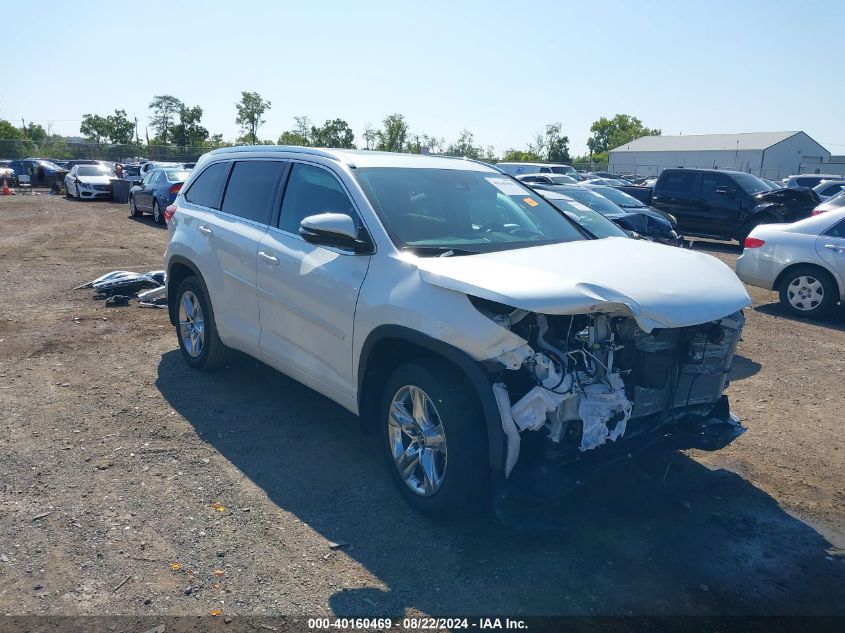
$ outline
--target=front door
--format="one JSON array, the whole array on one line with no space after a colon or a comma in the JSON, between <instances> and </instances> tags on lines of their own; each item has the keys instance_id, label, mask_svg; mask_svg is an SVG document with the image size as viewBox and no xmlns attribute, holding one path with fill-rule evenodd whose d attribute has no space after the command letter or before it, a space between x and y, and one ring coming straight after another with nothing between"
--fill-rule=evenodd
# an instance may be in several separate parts
<instances>
[{"instance_id":1,"label":"front door","mask_svg":"<svg viewBox=\"0 0 845 633\"><path fill-rule=\"evenodd\" d=\"M339 249L310 244L299 235L300 221L307 216L328 212L348 214L361 229L360 217L348 193L338 178L326 168L309 163L292 162L278 220L263 237L258 252L258 281L262 352L280 364L301 373L299 377L318 390L354 398L358 388L353 382L352 359L352 340L355 311L359 293L371 259L369 255L359 255Z\"/></svg>"},{"instance_id":2,"label":"front door","mask_svg":"<svg viewBox=\"0 0 845 633\"><path fill-rule=\"evenodd\" d=\"M699 220L702 233L712 232L717 235L729 235L736 231L738 224L742 193L733 180L723 174L713 173L703 173L700 182L700 189L703 200L703 210Z\"/></svg>"}]
</instances>

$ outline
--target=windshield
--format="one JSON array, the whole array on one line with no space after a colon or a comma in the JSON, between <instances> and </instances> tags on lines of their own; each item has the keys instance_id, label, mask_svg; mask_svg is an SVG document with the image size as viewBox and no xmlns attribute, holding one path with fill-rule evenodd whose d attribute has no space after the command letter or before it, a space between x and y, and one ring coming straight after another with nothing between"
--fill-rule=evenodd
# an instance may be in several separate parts
<instances>
[{"instance_id":1,"label":"windshield","mask_svg":"<svg viewBox=\"0 0 845 633\"><path fill-rule=\"evenodd\" d=\"M751 174L741 173L734 173L732 176L739 186L748 194L754 194L767 191L771 189L759 178Z\"/></svg>"},{"instance_id":2,"label":"windshield","mask_svg":"<svg viewBox=\"0 0 845 633\"><path fill-rule=\"evenodd\" d=\"M629 237L626 232L602 214L571 198L549 192L547 200L566 214L580 225L598 238L615 237Z\"/></svg>"},{"instance_id":3,"label":"windshield","mask_svg":"<svg viewBox=\"0 0 845 633\"><path fill-rule=\"evenodd\" d=\"M636 208L645 206L641 201L620 190L605 186L595 187L595 191L608 199L614 203L624 208Z\"/></svg>"},{"instance_id":4,"label":"windshield","mask_svg":"<svg viewBox=\"0 0 845 633\"><path fill-rule=\"evenodd\" d=\"M603 215L610 217L618 217L626 214L620 207L607 198L593 190L578 186L573 187L568 187L562 192Z\"/></svg>"},{"instance_id":5,"label":"windshield","mask_svg":"<svg viewBox=\"0 0 845 633\"><path fill-rule=\"evenodd\" d=\"M418 251L422 254L450 248L466 252L488 252L585 239L586 235L571 221L538 195L512 179L496 173L464 170L404 168L380 168L357 168L354 173L394 242L399 248L429 247Z\"/></svg>"},{"instance_id":6,"label":"windshield","mask_svg":"<svg viewBox=\"0 0 845 633\"><path fill-rule=\"evenodd\" d=\"M558 166L553 166L549 169L551 169L552 173L558 174L569 175L576 175L577 173L575 169L570 166L560 165Z\"/></svg>"},{"instance_id":7,"label":"windshield","mask_svg":"<svg viewBox=\"0 0 845 633\"><path fill-rule=\"evenodd\" d=\"M182 182L186 181L190 174L190 171L180 170L165 170L165 174L170 182Z\"/></svg>"},{"instance_id":8,"label":"windshield","mask_svg":"<svg viewBox=\"0 0 845 633\"><path fill-rule=\"evenodd\" d=\"M111 176L112 172L105 167L101 166L89 165L83 165L78 167L77 176Z\"/></svg>"}]
</instances>

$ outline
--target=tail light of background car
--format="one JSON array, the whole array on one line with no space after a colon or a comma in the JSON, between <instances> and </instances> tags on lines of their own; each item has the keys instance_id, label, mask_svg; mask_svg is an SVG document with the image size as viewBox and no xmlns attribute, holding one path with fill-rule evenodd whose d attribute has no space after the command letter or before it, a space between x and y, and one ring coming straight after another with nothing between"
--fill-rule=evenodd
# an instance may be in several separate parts
<instances>
[{"instance_id":1,"label":"tail light of background car","mask_svg":"<svg viewBox=\"0 0 845 633\"><path fill-rule=\"evenodd\" d=\"M171 194L177 194L181 189L184 183L180 182L177 183L173 185L172 185L168 192Z\"/></svg>"},{"instance_id":2,"label":"tail light of background car","mask_svg":"<svg viewBox=\"0 0 845 633\"><path fill-rule=\"evenodd\" d=\"M765 243L765 241L760 239L751 237L747 237L744 242L744 248L752 249L762 247Z\"/></svg>"},{"instance_id":3,"label":"tail light of background car","mask_svg":"<svg viewBox=\"0 0 845 633\"><path fill-rule=\"evenodd\" d=\"M177 210L177 207L174 203L165 208L164 215L165 222L170 222Z\"/></svg>"}]
</instances>

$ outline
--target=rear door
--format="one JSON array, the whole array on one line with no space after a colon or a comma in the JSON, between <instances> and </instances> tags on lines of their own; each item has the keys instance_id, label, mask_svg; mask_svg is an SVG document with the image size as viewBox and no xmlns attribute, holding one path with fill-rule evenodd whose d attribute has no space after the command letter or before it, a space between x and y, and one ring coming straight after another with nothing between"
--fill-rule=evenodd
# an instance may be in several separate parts
<instances>
[{"instance_id":1,"label":"rear door","mask_svg":"<svg viewBox=\"0 0 845 633\"><path fill-rule=\"evenodd\" d=\"M823 233L816 241L816 248L818 254L839 277L838 282L841 288L843 283L845 283L845 219L843 219Z\"/></svg>"},{"instance_id":2,"label":"rear door","mask_svg":"<svg viewBox=\"0 0 845 633\"><path fill-rule=\"evenodd\" d=\"M354 398L357 391L352 372L352 337L355 311L359 293L372 257L337 248L310 244L299 235L300 222L305 217L326 212L343 213L352 217L360 231L364 230L360 215L342 181L326 167L308 162L292 161L278 218L262 238L258 254L258 281L262 352L273 359L284 370L296 370L299 379L329 396Z\"/></svg>"},{"instance_id":3,"label":"rear door","mask_svg":"<svg viewBox=\"0 0 845 633\"><path fill-rule=\"evenodd\" d=\"M657 208L672 214L677 218L680 232L696 232L702 222L701 218L703 214L702 205L703 201L699 191L699 176L698 172L682 170L666 170L661 175L655 188L653 194L652 204Z\"/></svg>"}]
</instances>

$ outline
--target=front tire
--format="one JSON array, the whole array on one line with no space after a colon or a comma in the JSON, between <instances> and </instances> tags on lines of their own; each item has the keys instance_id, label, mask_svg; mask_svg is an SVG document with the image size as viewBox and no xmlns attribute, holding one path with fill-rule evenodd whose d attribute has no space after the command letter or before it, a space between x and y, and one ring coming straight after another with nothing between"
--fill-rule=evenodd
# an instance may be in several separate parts
<instances>
[{"instance_id":1,"label":"front tire","mask_svg":"<svg viewBox=\"0 0 845 633\"><path fill-rule=\"evenodd\" d=\"M798 266L790 271L782 280L779 291L781 304L793 315L806 318L819 319L828 317L839 299L837 286L835 280L825 270L812 266Z\"/></svg>"},{"instance_id":2,"label":"front tire","mask_svg":"<svg viewBox=\"0 0 845 633\"><path fill-rule=\"evenodd\" d=\"M180 283L176 293L177 301L176 307L177 317L177 338L183 358L192 368L205 370L220 367L228 360L229 350L222 342L218 336L212 308L203 286L196 277L188 277Z\"/></svg>"},{"instance_id":3,"label":"front tire","mask_svg":"<svg viewBox=\"0 0 845 633\"><path fill-rule=\"evenodd\" d=\"M740 248L744 247L745 241L751 232L758 226L765 224L769 224L782 223L779 219L770 215L759 217L751 220L740 228L737 237Z\"/></svg>"},{"instance_id":4,"label":"front tire","mask_svg":"<svg viewBox=\"0 0 845 633\"><path fill-rule=\"evenodd\" d=\"M418 360L399 367L387 381L379 410L381 434L392 478L407 502L421 513L434 518L444 519L468 513L489 500L489 469L487 461L487 437L480 405L458 369L443 360Z\"/></svg>"}]
</instances>

